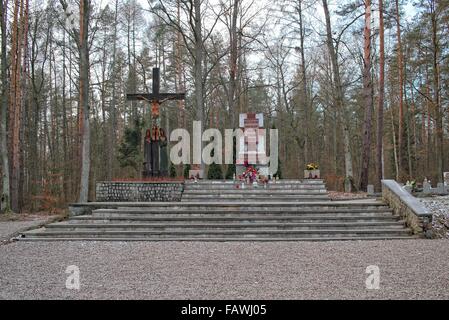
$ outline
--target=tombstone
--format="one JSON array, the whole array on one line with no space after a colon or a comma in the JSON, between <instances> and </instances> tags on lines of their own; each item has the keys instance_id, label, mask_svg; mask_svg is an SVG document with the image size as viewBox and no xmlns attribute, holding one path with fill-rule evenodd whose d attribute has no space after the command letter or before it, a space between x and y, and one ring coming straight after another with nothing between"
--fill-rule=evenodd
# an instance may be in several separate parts
<instances>
[{"instance_id":1,"label":"tombstone","mask_svg":"<svg viewBox=\"0 0 449 320\"><path fill-rule=\"evenodd\" d=\"M438 183L437 186L436 193L440 195L446 194L445 193L445 188L444 183Z\"/></svg>"},{"instance_id":2,"label":"tombstone","mask_svg":"<svg viewBox=\"0 0 449 320\"><path fill-rule=\"evenodd\" d=\"M432 190L431 185L427 180L426 178L425 181L423 183L423 193L427 195L430 194L431 194Z\"/></svg>"},{"instance_id":3,"label":"tombstone","mask_svg":"<svg viewBox=\"0 0 449 320\"><path fill-rule=\"evenodd\" d=\"M443 173L444 177L444 184L449 187L449 172L445 172Z\"/></svg>"},{"instance_id":4,"label":"tombstone","mask_svg":"<svg viewBox=\"0 0 449 320\"><path fill-rule=\"evenodd\" d=\"M413 190L413 187L408 185L407 185L403 187L404 190L411 194Z\"/></svg>"},{"instance_id":5,"label":"tombstone","mask_svg":"<svg viewBox=\"0 0 449 320\"><path fill-rule=\"evenodd\" d=\"M250 165L258 169L260 175L267 177L270 175L268 165L261 163L260 159L266 159L266 147L264 127L264 118L262 113L257 114L255 113L245 113L240 115L239 127L243 130L244 134L237 143L236 173L238 177L246 171L246 165Z\"/></svg>"},{"instance_id":6,"label":"tombstone","mask_svg":"<svg viewBox=\"0 0 449 320\"><path fill-rule=\"evenodd\" d=\"M367 188L367 194L370 196L374 196L375 192L374 187L373 185L368 185Z\"/></svg>"}]
</instances>

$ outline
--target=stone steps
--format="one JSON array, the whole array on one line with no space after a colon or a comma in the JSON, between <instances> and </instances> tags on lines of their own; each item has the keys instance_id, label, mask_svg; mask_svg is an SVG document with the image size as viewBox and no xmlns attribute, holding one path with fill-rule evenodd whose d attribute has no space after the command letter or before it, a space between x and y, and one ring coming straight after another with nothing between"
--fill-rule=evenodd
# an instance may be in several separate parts
<instances>
[{"instance_id":1,"label":"stone steps","mask_svg":"<svg viewBox=\"0 0 449 320\"><path fill-rule=\"evenodd\" d=\"M117 208L99 209L93 211L93 214L111 213L136 214L164 214L169 213L178 214L183 213L210 214L214 213L219 214L228 214L236 213L240 214L269 213L277 214L282 213L292 213L301 214L310 213L315 214L338 213L387 213L391 214L393 210L384 206L368 206L347 207L327 206L323 205L319 206L313 206L312 203L302 206L300 202L292 202L290 206L261 206L260 204L256 206L245 206L244 202L239 206L229 206L214 204L211 201L211 204L205 203L201 206L182 206L177 203L170 207L161 206L157 207L141 207L125 208L121 207ZM190 204L190 202L184 202Z\"/></svg>"},{"instance_id":2,"label":"stone steps","mask_svg":"<svg viewBox=\"0 0 449 320\"><path fill-rule=\"evenodd\" d=\"M286 191L293 190L324 190L326 189L325 185L323 181L318 180L316 181L307 182L295 181L279 181L275 183L271 182L265 185L260 184L256 187L249 185L244 184L244 189L241 189L241 182L235 181L202 181L194 183L192 182L187 182L185 185L185 190L258 190L262 189L273 190L282 190Z\"/></svg>"},{"instance_id":3,"label":"stone steps","mask_svg":"<svg viewBox=\"0 0 449 320\"><path fill-rule=\"evenodd\" d=\"M240 201L218 201L205 203L192 201L193 202L158 202L136 203L104 203L103 205L100 203L90 203L94 207L100 207L125 210L143 210L152 209L163 210L173 208L186 208L190 209L207 208L238 208L243 211L247 208L281 208L324 209L365 209L388 208L388 206L382 202L378 201L360 202L329 201L313 202L303 202L299 203L284 201L272 201L261 203L257 201L249 202L251 203Z\"/></svg>"},{"instance_id":4,"label":"stone steps","mask_svg":"<svg viewBox=\"0 0 449 320\"><path fill-rule=\"evenodd\" d=\"M218 217L222 216L235 217L256 215L268 217L273 216L288 216L293 217L312 216L319 217L336 216L340 217L351 216L392 216L392 210L384 207L364 208L320 208L308 207L304 208L298 207L288 207L284 208L276 207L271 208L255 207L244 208L234 207L217 207L205 206L203 207L184 207L162 208L130 208L108 209L101 209L93 211L92 216L104 218L113 217L125 217L129 216L140 217L166 217L197 216L205 218L208 217Z\"/></svg>"},{"instance_id":5,"label":"stone steps","mask_svg":"<svg viewBox=\"0 0 449 320\"><path fill-rule=\"evenodd\" d=\"M136 230L136 229L125 231L104 231L89 230L79 231L65 230L55 231L46 229L27 232L25 237L34 238L41 238L42 239L55 237L74 238L89 238L93 240L97 238L144 238L150 240L156 238L169 238L173 239L194 238L202 239L207 238L259 238L268 237L272 239L283 238L293 238L297 239L306 238L315 238L322 237L324 238L357 237L361 239L372 236L388 238L389 237L403 237L410 236L410 231L404 228L400 229L389 229L385 228L377 229L372 228L342 229L319 229L293 230L265 229L245 230L228 228L224 230L203 230L197 229L189 230L185 228L181 230Z\"/></svg>"},{"instance_id":6,"label":"stone steps","mask_svg":"<svg viewBox=\"0 0 449 320\"><path fill-rule=\"evenodd\" d=\"M224 192L222 193L211 194L201 193L185 193L182 198L182 200L197 201L202 201L196 199L218 199L238 201L242 201L245 199L253 199L253 201L257 201L261 199L269 199L266 201L282 201L274 199L285 199L289 200L300 199L304 200L303 202L318 200L319 201L325 201L329 200L328 195L322 192L315 192L290 194L274 193L230 193Z\"/></svg>"},{"instance_id":7,"label":"stone steps","mask_svg":"<svg viewBox=\"0 0 449 320\"><path fill-rule=\"evenodd\" d=\"M329 199L324 183L320 180L317 180L312 183L300 181L280 181L257 187L243 185L246 187L242 188L241 184L237 182L226 182L202 181L195 183L186 183L182 198L182 202L205 202L214 201L250 202L313 202L328 201Z\"/></svg>"},{"instance_id":8,"label":"stone steps","mask_svg":"<svg viewBox=\"0 0 449 320\"><path fill-rule=\"evenodd\" d=\"M45 228L24 233L22 240L29 241L76 241L80 240L107 241L327 241L409 239L413 238L411 232L389 207L379 201L345 202L332 202L328 197L323 181L280 181L265 188L245 189L236 189L234 182L201 181L197 183L186 183L181 202L87 203L93 209L92 214L74 217L67 221L49 225Z\"/></svg>"},{"instance_id":9,"label":"stone steps","mask_svg":"<svg viewBox=\"0 0 449 320\"><path fill-rule=\"evenodd\" d=\"M362 222L371 223L391 223L398 222L399 218L385 215L387 216L351 216L347 217L337 216L320 217L314 216L305 216L301 217L291 216L268 217L262 216L243 216L237 217L233 216L229 217L223 216L206 217L198 216L190 216L182 217L178 216L168 217L153 217L132 216L110 217L106 218L89 216L72 218L68 223L73 224L87 224L98 225L108 223L116 224L147 223L167 223L165 224L178 223L192 224L199 223L239 223L243 222L258 223L313 223L317 224L322 223L343 223L341 222L354 223Z\"/></svg>"},{"instance_id":10,"label":"stone steps","mask_svg":"<svg viewBox=\"0 0 449 320\"><path fill-rule=\"evenodd\" d=\"M289 179L281 179L283 180L271 181L269 182L270 186L272 184L289 185L287 184L304 185L325 184L324 180L322 179L305 179L301 180ZM187 186L192 185L220 185L235 184L236 182L237 181L227 180L200 180L196 182L190 181L190 180L185 182L186 187Z\"/></svg>"},{"instance_id":11,"label":"stone steps","mask_svg":"<svg viewBox=\"0 0 449 320\"><path fill-rule=\"evenodd\" d=\"M248 238L236 237L213 237L203 238L181 237L172 238L168 237L156 237L151 239L144 237L107 237L98 237L94 238L88 237L69 237L57 236L42 238L29 236L19 239L22 241L32 242L37 241L56 242L63 241L79 241L83 242L87 241L106 242L144 242L148 241L155 242L301 242L324 242L359 241L374 241L397 240L411 240L417 238L414 236L394 236L390 235L384 236L367 236L362 238L358 236L353 237L345 235L347 236L333 237L315 237L317 238L305 237L298 238L290 237L279 237L275 238L267 237L252 237Z\"/></svg>"},{"instance_id":12,"label":"stone steps","mask_svg":"<svg viewBox=\"0 0 449 320\"><path fill-rule=\"evenodd\" d=\"M252 202L257 201L261 202L272 201L281 201L302 202L306 201L310 202L317 201L324 201L329 200L328 196L274 196L276 195L270 196L246 196L248 197L240 196L236 196L220 195L218 196L187 196L183 197L182 202L195 201L207 202L211 201L222 200L220 199L227 200L234 200L244 202Z\"/></svg>"},{"instance_id":13,"label":"stone steps","mask_svg":"<svg viewBox=\"0 0 449 320\"><path fill-rule=\"evenodd\" d=\"M375 227L381 227L385 229L403 230L404 225L404 221L390 222L335 222L331 223L319 222L312 223L302 222L298 223L292 222L263 222L245 221L213 223L211 222L169 222L166 221L158 223L116 223L67 223L67 222L48 225L46 230L57 231L69 230L74 231L83 231L95 229L95 231L117 231L140 230L150 231L165 230L182 230L186 229L207 230L252 230L256 229L275 230L295 230L299 231L306 230L320 230L324 229L337 230L354 230Z\"/></svg>"},{"instance_id":14,"label":"stone steps","mask_svg":"<svg viewBox=\"0 0 449 320\"><path fill-rule=\"evenodd\" d=\"M95 213L94 217L100 219L110 219L114 218L131 219L135 219L139 218L144 219L149 219L157 217L159 219L173 219L177 218L182 219L197 218L201 219L236 218L248 217L245 214L231 213L208 214L208 217L204 217L202 214L190 213L184 213L172 214L168 213L166 214L162 213L154 214L145 213L141 214L124 214L119 212L113 213ZM319 220L319 218L326 219L334 218L337 219L347 219L360 217L360 214L351 214L339 213L315 215L308 214L300 215L294 213L290 214L284 214L279 214L279 216L300 219L306 219ZM361 216L367 219L391 217L392 215L388 213L366 213ZM253 216L260 217L265 213L256 212ZM271 216L265 218L273 220L278 217L269 215ZM270 214L268 211L266 215Z\"/></svg>"},{"instance_id":15,"label":"stone steps","mask_svg":"<svg viewBox=\"0 0 449 320\"><path fill-rule=\"evenodd\" d=\"M184 189L188 191L195 190L205 190L206 188L211 191L230 190L278 190L287 190L291 191L300 190L325 190L325 185L287 185L277 184L269 185L266 187L260 185L256 187L252 186L246 186L242 189L241 184L229 184L225 185L208 185L210 186L202 185L186 185Z\"/></svg>"},{"instance_id":16,"label":"stone steps","mask_svg":"<svg viewBox=\"0 0 449 320\"><path fill-rule=\"evenodd\" d=\"M183 196L184 197L187 195L219 195L223 193L230 195L273 195L271 194L281 195L327 195L327 191L324 189L305 189L287 190L277 189L273 190L269 189L261 188L259 189L240 189L218 190L210 190L208 191L200 189L189 189L184 191Z\"/></svg>"}]
</instances>

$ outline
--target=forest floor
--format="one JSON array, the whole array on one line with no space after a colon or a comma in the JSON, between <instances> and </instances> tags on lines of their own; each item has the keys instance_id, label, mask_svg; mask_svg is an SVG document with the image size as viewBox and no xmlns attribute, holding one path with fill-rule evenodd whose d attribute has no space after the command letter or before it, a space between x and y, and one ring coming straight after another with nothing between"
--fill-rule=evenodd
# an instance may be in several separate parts
<instances>
[{"instance_id":1,"label":"forest floor","mask_svg":"<svg viewBox=\"0 0 449 320\"><path fill-rule=\"evenodd\" d=\"M213 243L193 242L17 242L0 246L0 299L226 299L449 299L449 240L414 240L326 242ZM70 265L79 267L80 290L68 290L65 283L73 274L65 272ZM377 266L380 273L380 286L378 290L367 290L370 266Z\"/></svg>"},{"instance_id":2,"label":"forest floor","mask_svg":"<svg viewBox=\"0 0 449 320\"><path fill-rule=\"evenodd\" d=\"M449 196L432 196L434 197L422 198L418 199L433 213L433 227L435 232L435 236L439 238L449 238Z\"/></svg>"}]
</instances>

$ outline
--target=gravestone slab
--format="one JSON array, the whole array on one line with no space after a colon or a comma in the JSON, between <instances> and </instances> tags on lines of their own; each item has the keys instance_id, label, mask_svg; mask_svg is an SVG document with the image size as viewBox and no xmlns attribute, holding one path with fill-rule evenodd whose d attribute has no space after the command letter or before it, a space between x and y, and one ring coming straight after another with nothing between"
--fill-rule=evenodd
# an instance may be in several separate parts
<instances>
[{"instance_id":1,"label":"gravestone slab","mask_svg":"<svg viewBox=\"0 0 449 320\"><path fill-rule=\"evenodd\" d=\"M426 181L423 184L423 193L426 194L431 194L431 184Z\"/></svg>"},{"instance_id":2,"label":"gravestone slab","mask_svg":"<svg viewBox=\"0 0 449 320\"><path fill-rule=\"evenodd\" d=\"M446 186L449 186L449 172L445 172L443 173L444 175L444 182Z\"/></svg>"},{"instance_id":3,"label":"gravestone slab","mask_svg":"<svg viewBox=\"0 0 449 320\"><path fill-rule=\"evenodd\" d=\"M444 194L445 194L445 188L444 183L438 183L437 186L436 193L441 195Z\"/></svg>"},{"instance_id":4,"label":"gravestone slab","mask_svg":"<svg viewBox=\"0 0 449 320\"><path fill-rule=\"evenodd\" d=\"M373 185L368 185L367 189L367 193L369 196L373 196L375 192L374 187Z\"/></svg>"}]
</instances>

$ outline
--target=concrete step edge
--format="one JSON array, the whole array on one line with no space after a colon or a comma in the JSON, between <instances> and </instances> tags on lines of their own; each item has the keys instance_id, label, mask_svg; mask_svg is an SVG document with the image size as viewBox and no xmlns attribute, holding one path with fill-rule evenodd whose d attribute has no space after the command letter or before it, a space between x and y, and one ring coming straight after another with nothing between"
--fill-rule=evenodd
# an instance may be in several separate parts
<instances>
[{"instance_id":1,"label":"concrete step edge","mask_svg":"<svg viewBox=\"0 0 449 320\"><path fill-rule=\"evenodd\" d=\"M178 235L186 234L199 235L234 234L242 234L246 236L257 234L275 234L279 235L300 234L323 234L327 235L334 234L388 234L394 233L409 234L410 230L404 228L399 230L393 229L345 229L341 230L325 229L293 230L254 230L250 232L246 230L226 230L214 231L204 230L198 231L192 230L188 231L184 230L178 231L120 231L104 231L98 232L92 231L73 231L69 230L58 232L45 230L44 232L36 232L30 231L22 233L25 235L40 236L63 235L71 234L72 235L92 235L96 234L107 235L171 235L169 234Z\"/></svg>"},{"instance_id":2,"label":"concrete step edge","mask_svg":"<svg viewBox=\"0 0 449 320\"><path fill-rule=\"evenodd\" d=\"M171 222L149 223L98 223L92 224L70 223L56 223L47 225L46 229L70 228L89 229L116 228L197 228L268 228L279 227L283 228L287 227L294 228L310 227L329 228L335 227L342 228L347 228L352 227L356 228L365 227L404 227L404 224L399 222L362 222L342 223L334 222L330 223L322 222L311 223L307 222L292 222L288 223L276 222L244 222L222 223L201 223L197 222L193 223L175 223Z\"/></svg>"},{"instance_id":3,"label":"concrete step edge","mask_svg":"<svg viewBox=\"0 0 449 320\"><path fill-rule=\"evenodd\" d=\"M111 241L120 242L300 242L326 242L353 241L386 241L409 240L414 240L418 238L414 236L379 236L375 237L339 237L331 238L333 237L323 238L268 238L270 237L262 238L185 238L181 237L177 238L102 238L38 238L27 237L18 239L21 241L26 241L53 242L60 241L73 242L80 241L107 242Z\"/></svg>"}]
</instances>

